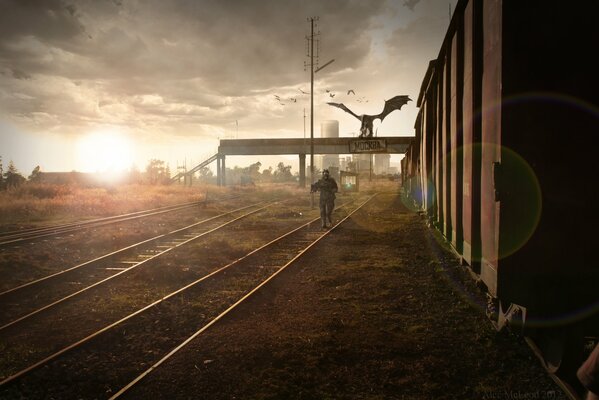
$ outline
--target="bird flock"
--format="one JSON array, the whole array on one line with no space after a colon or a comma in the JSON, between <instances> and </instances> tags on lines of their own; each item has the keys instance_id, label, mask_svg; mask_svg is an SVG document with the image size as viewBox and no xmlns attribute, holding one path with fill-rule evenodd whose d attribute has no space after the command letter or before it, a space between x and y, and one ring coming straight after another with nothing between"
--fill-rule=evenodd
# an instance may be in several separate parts
<instances>
[{"instance_id":1,"label":"bird flock","mask_svg":"<svg viewBox=\"0 0 599 400\"><path fill-rule=\"evenodd\" d=\"M276 94L273 95L275 99L279 105L284 106L289 103L297 103L298 97L293 97L283 98ZM329 89L325 89L324 94L330 98L334 98L338 94ZM364 96L356 97L356 101L360 103L364 102L368 102L368 99ZM348 89L346 95L349 96L351 95L356 96L356 92L352 89ZM297 90L303 95L308 95L311 93L304 90L300 88Z\"/></svg>"}]
</instances>

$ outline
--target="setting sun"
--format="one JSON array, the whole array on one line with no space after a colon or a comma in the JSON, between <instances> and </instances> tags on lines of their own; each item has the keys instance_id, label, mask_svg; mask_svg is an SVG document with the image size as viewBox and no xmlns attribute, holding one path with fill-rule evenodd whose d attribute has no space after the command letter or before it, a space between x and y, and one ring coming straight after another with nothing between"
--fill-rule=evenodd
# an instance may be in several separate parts
<instances>
[{"instance_id":1,"label":"setting sun","mask_svg":"<svg viewBox=\"0 0 599 400\"><path fill-rule=\"evenodd\" d=\"M88 134L80 139L77 146L77 165L79 171L83 172L114 171L112 172L122 171L130 167L132 163L131 145L129 139L124 135L114 131L98 131Z\"/></svg>"}]
</instances>

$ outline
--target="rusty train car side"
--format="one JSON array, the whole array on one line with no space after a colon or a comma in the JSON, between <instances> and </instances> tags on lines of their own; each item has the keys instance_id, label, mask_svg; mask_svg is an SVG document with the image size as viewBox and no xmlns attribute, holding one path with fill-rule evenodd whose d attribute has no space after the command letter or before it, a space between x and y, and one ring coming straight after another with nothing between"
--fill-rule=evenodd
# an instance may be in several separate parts
<instances>
[{"instance_id":1,"label":"rusty train car side","mask_svg":"<svg viewBox=\"0 0 599 400\"><path fill-rule=\"evenodd\" d=\"M418 99L419 112L415 125L416 137L402 163L404 193L413 200L485 287L490 299L488 312L499 328L508 325L517 326L536 344L547 368L575 386L574 371L599 336L599 263L593 253L596 222L596 149L590 145L592 137L599 133L598 62L592 53L599 44L599 2L579 2L565 7L564 3L508 0L459 0L438 57L429 64Z\"/></svg>"}]
</instances>

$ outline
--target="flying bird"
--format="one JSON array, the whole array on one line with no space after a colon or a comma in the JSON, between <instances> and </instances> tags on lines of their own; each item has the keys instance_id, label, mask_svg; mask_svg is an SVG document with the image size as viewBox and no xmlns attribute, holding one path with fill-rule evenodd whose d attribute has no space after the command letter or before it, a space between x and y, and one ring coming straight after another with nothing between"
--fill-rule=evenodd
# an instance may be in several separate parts
<instances>
[{"instance_id":1,"label":"flying bird","mask_svg":"<svg viewBox=\"0 0 599 400\"><path fill-rule=\"evenodd\" d=\"M346 107L345 104L328 102L327 104L337 107L349 113L361 121L360 136L362 138L370 138L373 134L373 121L376 119L380 119L382 123L384 118L394 110L400 110L403 105L407 104L408 101L413 101L406 95L399 95L385 101L384 107L381 113L377 115L361 115L359 116Z\"/></svg>"},{"instance_id":2,"label":"flying bird","mask_svg":"<svg viewBox=\"0 0 599 400\"><path fill-rule=\"evenodd\" d=\"M281 101L280 96L276 95L273 96L275 97L277 101L280 101L280 99Z\"/></svg>"},{"instance_id":3,"label":"flying bird","mask_svg":"<svg viewBox=\"0 0 599 400\"><path fill-rule=\"evenodd\" d=\"M311 94L308 92L306 92L301 89L297 89L303 94Z\"/></svg>"},{"instance_id":4,"label":"flying bird","mask_svg":"<svg viewBox=\"0 0 599 400\"><path fill-rule=\"evenodd\" d=\"M333 93L329 93L329 95L331 98L335 97L335 94Z\"/></svg>"},{"instance_id":5,"label":"flying bird","mask_svg":"<svg viewBox=\"0 0 599 400\"><path fill-rule=\"evenodd\" d=\"M404 1L403 5L408 8L412 11L414 11L414 8L417 3L419 3L420 0L408 0Z\"/></svg>"},{"instance_id":6,"label":"flying bird","mask_svg":"<svg viewBox=\"0 0 599 400\"><path fill-rule=\"evenodd\" d=\"M289 98L289 100L295 103L296 101L297 103L297 99L295 98Z\"/></svg>"},{"instance_id":7,"label":"flying bird","mask_svg":"<svg viewBox=\"0 0 599 400\"><path fill-rule=\"evenodd\" d=\"M355 93L353 89L351 89L347 91L347 95L351 94L350 93L355 95Z\"/></svg>"}]
</instances>

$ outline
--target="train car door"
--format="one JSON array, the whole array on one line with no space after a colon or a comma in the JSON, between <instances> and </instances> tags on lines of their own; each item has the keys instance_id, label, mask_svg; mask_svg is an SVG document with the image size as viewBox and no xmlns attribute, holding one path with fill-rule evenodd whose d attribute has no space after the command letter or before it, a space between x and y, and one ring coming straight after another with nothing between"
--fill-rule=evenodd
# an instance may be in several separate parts
<instances>
[{"instance_id":1,"label":"train car door","mask_svg":"<svg viewBox=\"0 0 599 400\"><path fill-rule=\"evenodd\" d=\"M437 227L442 233L444 231L445 221L444 206L444 177L445 173L444 169L445 165L445 161L443 141L443 126L444 110L443 106L444 90L443 91L444 81L443 76L444 65L439 62L437 72L436 72L438 79L435 99L436 111L436 117L437 123L435 127L435 165L436 163L435 185L437 196L437 217L436 221Z\"/></svg>"},{"instance_id":2,"label":"train car door","mask_svg":"<svg viewBox=\"0 0 599 400\"><path fill-rule=\"evenodd\" d=\"M443 60L443 73L444 77L442 97L443 116L442 123L442 139L443 181L443 196L439 198L442 199L444 220L442 231L448 241L452 241L451 196L451 153L452 149L451 144L451 52L447 52Z\"/></svg>"},{"instance_id":3,"label":"train car door","mask_svg":"<svg viewBox=\"0 0 599 400\"><path fill-rule=\"evenodd\" d=\"M499 227L501 164L502 68L502 0L489 0L483 2L483 28L484 32L483 43L482 105L481 190L481 278L486 285L491 295L497 296L497 277L499 266Z\"/></svg>"},{"instance_id":4,"label":"train car door","mask_svg":"<svg viewBox=\"0 0 599 400\"><path fill-rule=\"evenodd\" d=\"M481 80L480 55L480 41L481 35L478 29L481 25L480 20L480 1L468 1L464 13L464 58L463 73L464 79L462 103L463 120L462 124L463 136L463 172L462 205L463 213L462 217L463 237L463 259L475 273L480 273L480 142L481 138L480 119L477 113L480 109L480 84Z\"/></svg>"},{"instance_id":5,"label":"train car door","mask_svg":"<svg viewBox=\"0 0 599 400\"><path fill-rule=\"evenodd\" d=\"M463 29L462 18L457 18L457 27L451 41L451 66L450 105L450 162L451 166L450 171L450 199L452 228L451 243L457 253L463 255L463 227L462 223L463 199L463 142L462 119L463 75Z\"/></svg>"}]
</instances>

